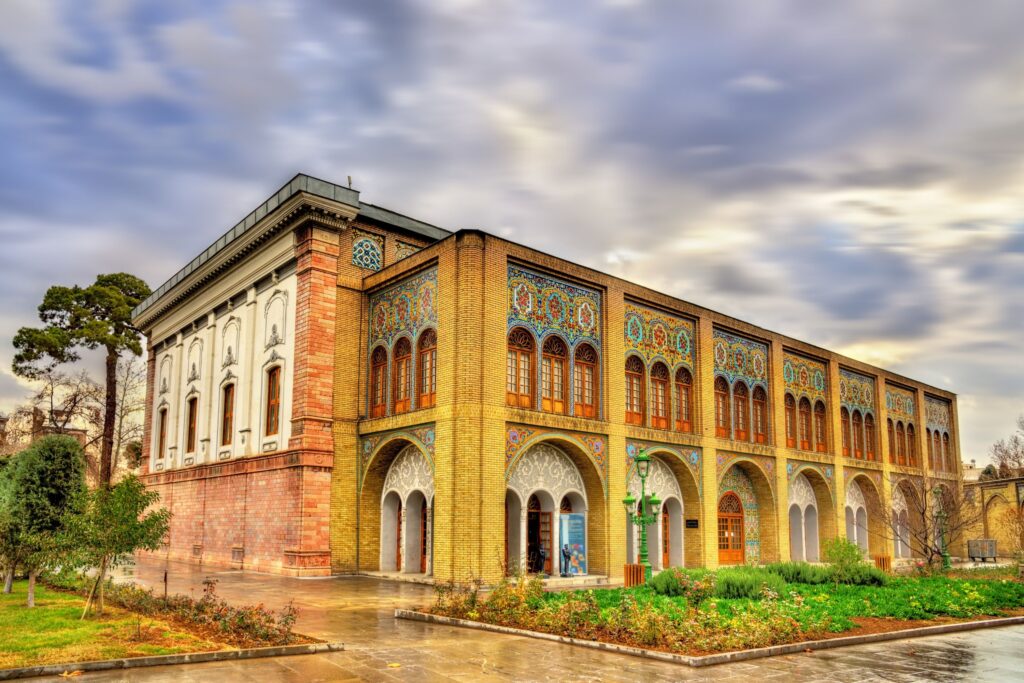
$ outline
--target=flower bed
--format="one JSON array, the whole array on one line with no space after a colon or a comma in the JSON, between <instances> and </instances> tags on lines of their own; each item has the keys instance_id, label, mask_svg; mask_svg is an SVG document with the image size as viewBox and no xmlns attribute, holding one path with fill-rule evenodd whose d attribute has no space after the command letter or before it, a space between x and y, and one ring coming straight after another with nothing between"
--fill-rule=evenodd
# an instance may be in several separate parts
<instances>
[{"instance_id":1,"label":"flower bed","mask_svg":"<svg viewBox=\"0 0 1024 683\"><path fill-rule=\"evenodd\" d=\"M944 577L884 577L879 581L876 573L865 569L846 579L868 584L836 583L833 575L816 568L806 569L789 566L726 569L715 572L673 569L669 575L643 587L546 593L538 579L521 577L502 582L484 598L473 588L439 586L437 602L430 611L435 614L571 637L698 655L784 644L848 633L869 633L956 620L1024 613L1024 582ZM816 583L786 581L784 574Z\"/></svg>"}]
</instances>

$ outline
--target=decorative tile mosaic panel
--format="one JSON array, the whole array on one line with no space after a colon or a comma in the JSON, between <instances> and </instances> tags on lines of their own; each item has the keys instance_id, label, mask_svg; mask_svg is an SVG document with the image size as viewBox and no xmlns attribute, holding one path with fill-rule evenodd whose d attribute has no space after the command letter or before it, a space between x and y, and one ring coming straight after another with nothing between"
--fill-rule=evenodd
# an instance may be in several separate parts
<instances>
[{"instance_id":1,"label":"decorative tile mosaic panel","mask_svg":"<svg viewBox=\"0 0 1024 683\"><path fill-rule=\"evenodd\" d=\"M624 333L626 349L638 351L648 364L656 358L664 359L673 370L681 363L692 370L694 366L694 352L695 326L693 322L648 308L627 302L625 306Z\"/></svg>"},{"instance_id":2,"label":"decorative tile mosaic panel","mask_svg":"<svg viewBox=\"0 0 1024 683\"><path fill-rule=\"evenodd\" d=\"M715 329L713 341L715 373L723 376L731 383L737 380L743 380L751 387L759 384L767 388L767 369L768 349L767 345Z\"/></svg>"},{"instance_id":3,"label":"decorative tile mosaic panel","mask_svg":"<svg viewBox=\"0 0 1024 683\"><path fill-rule=\"evenodd\" d=\"M786 388L797 399L805 396L813 403L817 400L827 401L827 395L826 368L824 363L797 355L785 352L783 363L783 375Z\"/></svg>"},{"instance_id":4,"label":"decorative tile mosaic panel","mask_svg":"<svg viewBox=\"0 0 1024 683\"><path fill-rule=\"evenodd\" d=\"M925 396L925 409L926 425L930 430L951 433L951 408L948 401Z\"/></svg>"},{"instance_id":5,"label":"decorative tile mosaic panel","mask_svg":"<svg viewBox=\"0 0 1024 683\"><path fill-rule=\"evenodd\" d=\"M371 459L381 445L387 442L399 439L404 439L416 445L423 453L429 462L433 471L434 465L435 439L434 424L382 432L366 436L361 439L359 479L361 485Z\"/></svg>"},{"instance_id":6,"label":"decorative tile mosaic panel","mask_svg":"<svg viewBox=\"0 0 1024 683\"><path fill-rule=\"evenodd\" d=\"M437 323L436 308L437 269L432 268L400 282L372 295L370 300L369 337L369 349L373 348L382 341L389 349L398 335L408 333L415 339L421 330Z\"/></svg>"},{"instance_id":7,"label":"decorative tile mosaic panel","mask_svg":"<svg viewBox=\"0 0 1024 683\"><path fill-rule=\"evenodd\" d=\"M716 456L717 476L720 480L727 471L736 463L740 461L749 461L758 464L765 475L774 496L776 491L775 470L775 459L767 456L749 455L742 455L730 453L718 452Z\"/></svg>"},{"instance_id":8,"label":"decorative tile mosaic panel","mask_svg":"<svg viewBox=\"0 0 1024 683\"><path fill-rule=\"evenodd\" d=\"M403 259L416 253L422 249L420 246L400 241L398 241L396 247L396 258L399 260Z\"/></svg>"},{"instance_id":9,"label":"decorative tile mosaic panel","mask_svg":"<svg viewBox=\"0 0 1024 683\"><path fill-rule=\"evenodd\" d=\"M631 440L626 441L626 464L627 478L632 470L634 461L642 448L651 451L670 453L687 465L694 477L701 496L703 483L702 470L702 449L682 446Z\"/></svg>"},{"instance_id":10,"label":"decorative tile mosaic panel","mask_svg":"<svg viewBox=\"0 0 1024 683\"><path fill-rule=\"evenodd\" d=\"M792 483L798 474L803 471L810 469L820 474L827 484L834 501L835 494L834 477L834 469L831 465L793 460L788 460L786 467L788 480Z\"/></svg>"},{"instance_id":11,"label":"decorative tile mosaic panel","mask_svg":"<svg viewBox=\"0 0 1024 683\"><path fill-rule=\"evenodd\" d=\"M875 401L875 382L873 378L848 370L840 368L839 372L840 378L840 395L841 405L850 411L857 410L863 413L868 412L874 415L876 410Z\"/></svg>"},{"instance_id":12,"label":"decorative tile mosaic panel","mask_svg":"<svg viewBox=\"0 0 1024 683\"><path fill-rule=\"evenodd\" d=\"M743 506L743 511L745 551L744 558L746 562L758 562L760 558L760 542L758 505L753 486L750 480L742 470L734 467L728 470L719 482L718 501L728 492L733 492L738 496Z\"/></svg>"},{"instance_id":13,"label":"decorative tile mosaic panel","mask_svg":"<svg viewBox=\"0 0 1024 683\"><path fill-rule=\"evenodd\" d=\"M534 443L538 443L542 436L544 440L561 438L573 442L585 452L596 466L604 486L605 493L607 496L608 462L606 437L587 433L545 429L527 425L511 424L507 426L506 441L506 475L507 477L517 459Z\"/></svg>"},{"instance_id":14,"label":"decorative tile mosaic panel","mask_svg":"<svg viewBox=\"0 0 1024 683\"><path fill-rule=\"evenodd\" d=\"M539 339L550 331L558 331L572 347L579 341L590 341L600 352L601 296L599 292L571 284L509 264L508 269L508 329L521 325L532 331Z\"/></svg>"},{"instance_id":15,"label":"decorative tile mosaic panel","mask_svg":"<svg viewBox=\"0 0 1024 683\"><path fill-rule=\"evenodd\" d=\"M353 229L352 263L357 266L376 271L380 270L383 266L384 261L383 256L384 241L382 236L372 233L360 231Z\"/></svg>"},{"instance_id":16,"label":"decorative tile mosaic panel","mask_svg":"<svg viewBox=\"0 0 1024 683\"><path fill-rule=\"evenodd\" d=\"M889 417L896 420L913 423L915 418L915 398L912 392L893 386L886 386L886 406Z\"/></svg>"}]
</instances>

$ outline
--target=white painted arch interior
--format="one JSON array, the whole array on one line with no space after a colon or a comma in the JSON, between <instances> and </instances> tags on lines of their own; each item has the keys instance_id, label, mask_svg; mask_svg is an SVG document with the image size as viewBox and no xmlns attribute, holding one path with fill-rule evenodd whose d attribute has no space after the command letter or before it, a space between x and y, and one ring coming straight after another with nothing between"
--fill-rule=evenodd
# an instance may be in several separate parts
<instances>
[{"instance_id":1,"label":"white painted arch interior","mask_svg":"<svg viewBox=\"0 0 1024 683\"><path fill-rule=\"evenodd\" d=\"M667 566L683 566L683 542L684 508L682 492L678 480L670 467L656 457L652 456L645 487L647 495L656 494L661 501L656 517L656 521L647 528L647 539L648 557L653 570L657 571L666 568L662 551L665 540L665 526L664 517L668 518L668 535L669 561ZM636 562L639 550L639 527L627 519L627 558L630 563ZM628 494L638 501L638 511L641 492L640 478L634 467L627 485Z\"/></svg>"},{"instance_id":2,"label":"white painted arch interior","mask_svg":"<svg viewBox=\"0 0 1024 683\"><path fill-rule=\"evenodd\" d=\"M796 561L819 562L819 517L816 496L810 482L803 473L798 473L789 486L789 512L791 560Z\"/></svg>"},{"instance_id":3,"label":"white painted arch interior","mask_svg":"<svg viewBox=\"0 0 1024 683\"><path fill-rule=\"evenodd\" d=\"M419 448L411 444L400 451L391 464L385 477L381 499L380 567L382 571L392 572L432 574L433 517L434 479L431 465Z\"/></svg>"}]
</instances>

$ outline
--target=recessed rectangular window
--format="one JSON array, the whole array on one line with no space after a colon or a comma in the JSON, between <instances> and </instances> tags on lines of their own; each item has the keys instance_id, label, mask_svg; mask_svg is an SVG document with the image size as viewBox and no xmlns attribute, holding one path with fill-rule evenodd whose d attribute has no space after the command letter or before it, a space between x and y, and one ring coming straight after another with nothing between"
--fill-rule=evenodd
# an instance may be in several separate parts
<instances>
[{"instance_id":1,"label":"recessed rectangular window","mask_svg":"<svg viewBox=\"0 0 1024 683\"><path fill-rule=\"evenodd\" d=\"M232 443L233 435L234 388L234 384L227 384L223 389L222 396L221 446L227 446Z\"/></svg>"},{"instance_id":2,"label":"recessed rectangular window","mask_svg":"<svg viewBox=\"0 0 1024 683\"><path fill-rule=\"evenodd\" d=\"M196 449L197 427L198 400L196 396L188 399L187 404L187 420L186 453L194 453Z\"/></svg>"},{"instance_id":3,"label":"recessed rectangular window","mask_svg":"<svg viewBox=\"0 0 1024 683\"><path fill-rule=\"evenodd\" d=\"M266 423L265 436L271 436L277 435L279 431L280 411L280 365L268 370L267 382Z\"/></svg>"},{"instance_id":4,"label":"recessed rectangular window","mask_svg":"<svg viewBox=\"0 0 1024 683\"><path fill-rule=\"evenodd\" d=\"M166 445L167 416L168 410L166 408L159 410L157 453L157 457L162 459L165 455Z\"/></svg>"}]
</instances>

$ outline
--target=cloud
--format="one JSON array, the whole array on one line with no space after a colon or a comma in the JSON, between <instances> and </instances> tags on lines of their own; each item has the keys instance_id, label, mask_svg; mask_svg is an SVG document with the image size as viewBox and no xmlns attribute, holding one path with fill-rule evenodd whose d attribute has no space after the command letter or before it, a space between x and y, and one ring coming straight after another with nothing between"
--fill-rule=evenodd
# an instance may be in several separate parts
<instances>
[{"instance_id":1,"label":"cloud","mask_svg":"<svg viewBox=\"0 0 1024 683\"><path fill-rule=\"evenodd\" d=\"M1019 35L1024 5L997 0L980 13L964 4L870 0L854 4L804 4L775 0L742 7L633 2L551 6L536 2L311 2L298 10L283 2L257 6L233 0L89 4L43 0L0 3L0 140L6 160L0 167L0 280L8 305L0 314L0 337L34 321L35 307L48 284L91 281L97 272L130 269L158 285L298 170L337 180L352 174L365 199L452 228L482 228L794 336L866 358L962 393L963 453L979 458L1022 409L1004 397L1024 383L1024 367L1010 360L1024 354L1024 197L1024 95L1018 86L1024 51ZM18 398L19 386L0 381L0 409Z\"/></svg>"}]
</instances>

